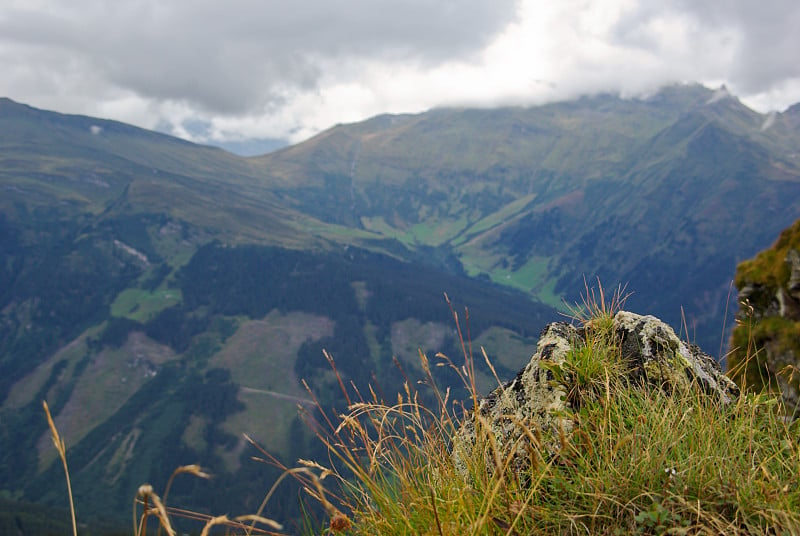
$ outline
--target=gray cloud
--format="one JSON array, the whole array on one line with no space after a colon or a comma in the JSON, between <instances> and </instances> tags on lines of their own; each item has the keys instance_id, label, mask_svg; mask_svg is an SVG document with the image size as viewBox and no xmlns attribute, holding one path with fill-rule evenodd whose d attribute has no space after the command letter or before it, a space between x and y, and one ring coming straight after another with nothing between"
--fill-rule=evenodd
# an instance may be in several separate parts
<instances>
[{"instance_id":1,"label":"gray cloud","mask_svg":"<svg viewBox=\"0 0 800 536\"><path fill-rule=\"evenodd\" d=\"M666 82L696 81L715 86L724 82L738 96L759 110L782 109L800 99L800 62L795 61L800 45L800 3L795 0L557 0L237 0L1 0L0 11L0 94L43 108L113 118L204 142L277 138L299 141L337 122L355 121L384 112L415 112L442 105L488 106L537 104L606 90L630 96L647 94Z\"/></svg>"},{"instance_id":2,"label":"gray cloud","mask_svg":"<svg viewBox=\"0 0 800 536\"><path fill-rule=\"evenodd\" d=\"M746 93L765 92L800 76L800 63L796 60L800 48L800 3L795 0L710 0L706 1L688 0L662 0L658 2L644 2L618 22L615 37L622 43L660 53L665 51L657 49L669 44L646 32L655 20L671 16L683 18L683 30L698 58L706 57L710 65L716 61L719 76L725 78L740 91Z\"/></svg>"},{"instance_id":3,"label":"gray cloud","mask_svg":"<svg viewBox=\"0 0 800 536\"><path fill-rule=\"evenodd\" d=\"M264 1L256 0L161 2L154 0L138 2L104 2L97 0L74 0L66 12L54 0L45 8L0 8L0 49L14 50L22 62L46 50L63 61L55 66L54 77L71 78L70 68L86 69L117 87L147 98L185 102L212 113L239 114L279 105L284 94L316 88L325 70L346 59L373 59L383 61L413 61L428 65L477 52L515 17L514 0L452 0L431 2L420 0L342 0Z\"/></svg>"}]
</instances>

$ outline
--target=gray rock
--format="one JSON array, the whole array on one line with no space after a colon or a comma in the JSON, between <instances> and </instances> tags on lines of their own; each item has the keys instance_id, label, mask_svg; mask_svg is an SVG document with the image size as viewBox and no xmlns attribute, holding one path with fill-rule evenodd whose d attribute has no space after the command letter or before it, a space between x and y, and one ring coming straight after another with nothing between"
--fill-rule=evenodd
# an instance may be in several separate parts
<instances>
[{"instance_id":1,"label":"gray rock","mask_svg":"<svg viewBox=\"0 0 800 536\"><path fill-rule=\"evenodd\" d=\"M546 460L559 450L564 439L572 433L575 423L573 416L575 406L580 403L580 395L570 383L569 375L558 374L572 351L586 345L587 330L562 322L546 325L539 339L536 352L523 370L512 380L480 400L476 409L462 424L453 442L452 456L458 472L466 479L472 471L484 469L490 473L498 466L521 476L538 459ZM737 385L723 374L717 362L698 347L681 341L671 327L654 317L619 311L613 319L614 341L625 364L623 383L633 389L645 384L671 392L699 389L726 405L740 394ZM483 453L482 457L475 457L476 450ZM482 467L469 467L476 462Z\"/></svg>"},{"instance_id":2,"label":"gray rock","mask_svg":"<svg viewBox=\"0 0 800 536\"><path fill-rule=\"evenodd\" d=\"M689 344L679 339L671 327L653 316L643 316L621 310L614 316L614 324L619 343L622 358L633 366L630 375L644 378L648 384L667 388L672 390L693 388L698 386L709 395L714 396L724 404L732 402L739 394L739 390L735 383L723 373L717 361L711 356L703 352L698 346Z\"/></svg>"},{"instance_id":3,"label":"gray rock","mask_svg":"<svg viewBox=\"0 0 800 536\"><path fill-rule=\"evenodd\" d=\"M800 252L795 249L789 249L786 256L785 261L788 264L790 272L790 278L787 285L787 289L795 299L800 299Z\"/></svg>"}]
</instances>

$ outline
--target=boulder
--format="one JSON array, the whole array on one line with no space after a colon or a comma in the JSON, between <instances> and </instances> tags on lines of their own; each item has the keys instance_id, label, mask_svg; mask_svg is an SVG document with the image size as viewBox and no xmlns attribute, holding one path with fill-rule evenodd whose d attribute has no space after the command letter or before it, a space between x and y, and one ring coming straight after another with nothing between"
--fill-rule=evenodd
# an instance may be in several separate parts
<instances>
[{"instance_id":1,"label":"boulder","mask_svg":"<svg viewBox=\"0 0 800 536\"><path fill-rule=\"evenodd\" d=\"M782 232L775 243L752 259L740 263L737 269L735 282L738 290L740 307L736 315L737 324L732 333L731 348L728 365L732 378L741 385L756 391L767 389L782 396L786 415L796 417L800 411L800 375L796 373L800 368L800 219Z\"/></svg>"},{"instance_id":2,"label":"boulder","mask_svg":"<svg viewBox=\"0 0 800 536\"><path fill-rule=\"evenodd\" d=\"M524 473L531 462L531 452L535 451L545 459L558 451L564 438L572 433L575 424L573 413L581 402L581 391L570 383L571 374L560 374L571 353L586 346L592 325L579 328L564 322L556 322L546 326L542 332L535 353L528 364L510 381L479 401L477 406L461 425L454 439L452 454L457 470L465 479L470 474L469 460L475 460L474 453L477 448L484 454L483 464L490 473L500 460L510 460L509 469L517 474ZM625 377L615 384L635 388L650 386L672 392L698 389L724 404L729 404L738 397L739 389L721 370L716 360L696 347L680 340L671 327L653 316L643 316L621 310L613 318L611 344L623 366L617 368ZM478 428L490 433L477 433Z\"/></svg>"}]
</instances>

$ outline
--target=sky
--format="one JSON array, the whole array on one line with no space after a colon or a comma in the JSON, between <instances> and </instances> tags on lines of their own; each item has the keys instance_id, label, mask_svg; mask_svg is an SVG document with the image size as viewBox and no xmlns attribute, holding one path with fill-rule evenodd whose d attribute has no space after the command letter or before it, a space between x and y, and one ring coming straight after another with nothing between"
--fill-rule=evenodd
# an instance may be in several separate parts
<instances>
[{"instance_id":1,"label":"sky","mask_svg":"<svg viewBox=\"0 0 800 536\"><path fill-rule=\"evenodd\" d=\"M255 139L282 139L294 144L338 123L356 122L381 113L416 113L443 106L537 105L605 91L632 98L645 96L670 83L699 82L715 88L723 84L750 107L760 112L781 111L800 100L800 4L797 0L146 0L1 0L0 15L0 95L40 108L114 119L204 143L239 142Z\"/></svg>"}]
</instances>

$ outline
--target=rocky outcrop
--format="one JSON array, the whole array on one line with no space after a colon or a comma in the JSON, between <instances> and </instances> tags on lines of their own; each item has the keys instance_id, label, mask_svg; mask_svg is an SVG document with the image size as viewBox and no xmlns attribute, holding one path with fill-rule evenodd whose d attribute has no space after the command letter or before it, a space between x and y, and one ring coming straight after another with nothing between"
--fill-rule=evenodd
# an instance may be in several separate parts
<instances>
[{"instance_id":1,"label":"rocky outcrop","mask_svg":"<svg viewBox=\"0 0 800 536\"><path fill-rule=\"evenodd\" d=\"M591 389L582 390L573 373L576 352L584 351L591 342L591 325L580 328L563 322L546 325L539 339L536 352L527 365L513 380L496 389L480 401L475 411L462 424L454 441L452 455L459 472L466 478L474 468L476 450L483 453L482 466L490 471L500 463L508 462L508 470L522 475L531 462L531 453L535 451L545 458L557 453L564 438L573 432L574 425L573 413L592 393ZM697 347L681 341L671 327L654 317L619 311L609 327L609 344L605 349L615 353L614 360L620 365L612 370L622 376L611 381L616 385L623 385L629 388L659 388L671 393L695 388L727 405L740 394L737 385L724 375L716 361Z\"/></svg>"},{"instance_id":2,"label":"rocky outcrop","mask_svg":"<svg viewBox=\"0 0 800 536\"><path fill-rule=\"evenodd\" d=\"M739 384L758 391L764 388L780 393L783 398L787 414L794 415L800 407L800 344L800 219L794 225L782 232L775 244L752 259L741 263L738 267L735 281L739 294L739 310L737 314L737 325L732 333L731 354L728 359L728 367L732 376Z\"/></svg>"}]
</instances>

